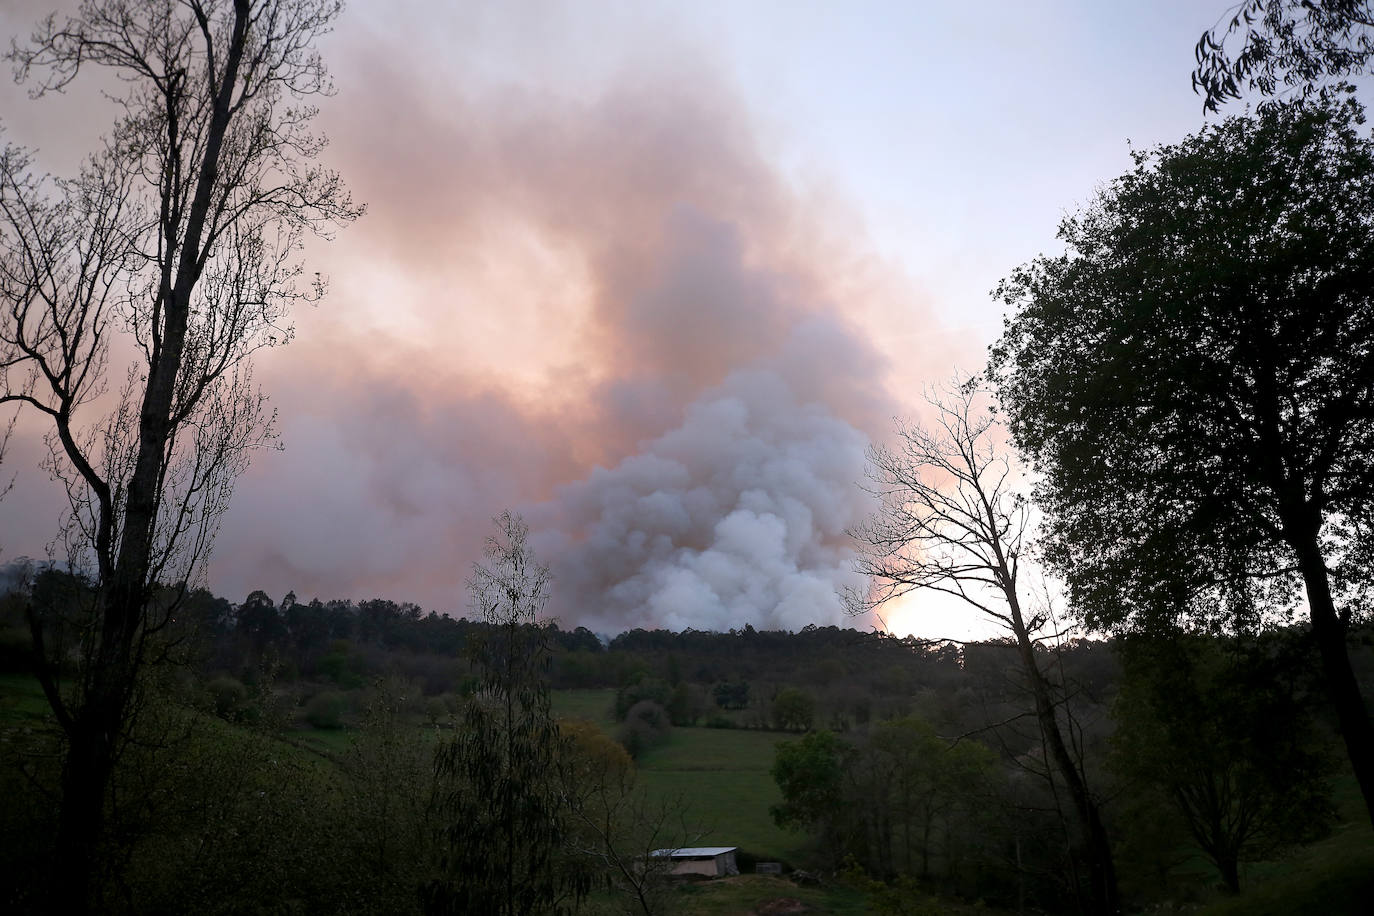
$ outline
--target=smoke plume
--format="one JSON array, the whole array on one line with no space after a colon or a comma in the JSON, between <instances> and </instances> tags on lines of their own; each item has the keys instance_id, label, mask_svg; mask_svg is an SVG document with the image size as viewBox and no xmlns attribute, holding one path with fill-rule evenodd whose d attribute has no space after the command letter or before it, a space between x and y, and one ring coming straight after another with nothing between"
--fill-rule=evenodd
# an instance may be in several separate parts
<instances>
[{"instance_id":1,"label":"smoke plume","mask_svg":"<svg viewBox=\"0 0 1374 916\"><path fill-rule=\"evenodd\" d=\"M835 589L851 580L845 528L869 508L858 482L866 444L898 411L892 379L929 361L921 332L932 320L910 283L871 250L860 221L833 194L786 177L737 100L697 71L632 69L591 90L565 93L509 83L426 78L426 60L461 60L461 49L416 49L414 33L349 32L347 16L328 54L340 93L326 104L320 125L333 139L327 156L370 212L336 239L306 252L332 284L325 305L296 315L297 341L262 357L257 375L278 409L285 452L261 454L238 488L208 573L211 587L235 600L260 587L274 597L393 597L443 612L466 613L463 582L495 515L508 507L524 512L535 531L534 546L555 572L554 611L565 625L723 629L843 622ZM43 517L29 518L7 522L6 553L39 553L59 511Z\"/></svg>"}]
</instances>

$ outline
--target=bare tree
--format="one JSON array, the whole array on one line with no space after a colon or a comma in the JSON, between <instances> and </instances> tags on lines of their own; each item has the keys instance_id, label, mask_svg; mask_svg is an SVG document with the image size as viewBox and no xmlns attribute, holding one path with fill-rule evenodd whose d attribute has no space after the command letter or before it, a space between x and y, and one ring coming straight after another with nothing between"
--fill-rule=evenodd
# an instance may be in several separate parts
<instances>
[{"instance_id":1,"label":"bare tree","mask_svg":"<svg viewBox=\"0 0 1374 916\"><path fill-rule=\"evenodd\" d=\"M77 913L90 907L101 847L108 788L129 724L139 679L158 630L169 620L187 584L197 581L232 488L253 450L273 442L272 416L252 379L250 357L259 349L289 339L289 305L322 294L322 283L306 279L298 256L304 237L326 233L359 215L337 175L313 163L325 140L309 131L316 110L307 100L332 88L314 44L341 10L339 0L85 0L71 18L49 17L9 58L37 96L61 90L92 66L112 74L118 115L111 131L74 178L52 179L36 171L29 153L9 145L0 156L0 403L16 403L47 420L48 470L64 484L71 510L61 534L70 561L91 578L91 604L64 622L31 618L42 686L66 739L52 906ZM76 628L76 659L56 658L47 642L57 623ZM158 583L179 584L168 599Z\"/></svg>"},{"instance_id":2,"label":"bare tree","mask_svg":"<svg viewBox=\"0 0 1374 916\"><path fill-rule=\"evenodd\" d=\"M927 590L954 596L1008 631L1015 641L1047 755L1071 797L1082 835L1083 852L1091 874L1093 906L1098 913L1114 913L1119 903L1110 845L1097 805L1061 724L1055 687L1037 660L1037 639L1049 621L1049 612L1029 610L1023 576L1032 527L1032 508L1017 489L1018 475L998 437L996 424L973 380L953 386L944 396L928 396L933 418L928 425L898 425L895 446L874 445L869 451L869 490L880 499L880 511L850 532L861 547L857 570L870 578L868 591L847 594L851 612L867 612L912 591Z\"/></svg>"}]
</instances>

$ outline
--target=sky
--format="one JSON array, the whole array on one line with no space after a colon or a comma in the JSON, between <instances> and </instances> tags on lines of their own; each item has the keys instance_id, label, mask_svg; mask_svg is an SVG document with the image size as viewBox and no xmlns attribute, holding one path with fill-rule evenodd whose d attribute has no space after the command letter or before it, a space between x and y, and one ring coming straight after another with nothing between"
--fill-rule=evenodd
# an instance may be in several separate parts
<instances>
[{"instance_id":1,"label":"sky","mask_svg":"<svg viewBox=\"0 0 1374 916\"><path fill-rule=\"evenodd\" d=\"M321 47L337 85L316 122L331 141L322 161L341 172L368 214L332 239L308 245L307 268L329 277L329 297L294 314L295 341L259 355L255 374L277 410L283 450L260 453L239 483L207 570L209 587L236 602L257 588L278 599L386 597L457 615L468 613L464 583L498 512L512 508L529 522L533 547L554 572L552 615L609 635L634 626L711 629L875 625L845 615L835 590L857 582L846 530L874 508L861 486L867 443L890 435L895 417L920 419L922 392L958 374L978 371L1004 312L989 291L1016 266L1055 247L1056 223L1130 166L1129 150L1175 140L1205 123L1189 81L1194 42L1225 10L1196 0L1012 2L625 2L353 0ZM73 169L115 112L88 87L39 101L0 85L0 124L55 174ZM36 425L22 418L3 468L17 483L0 505L0 559L44 555L62 510L62 496L37 467L43 451ZM992 632L976 616L946 602L915 596L886 611L880 624L900 634L973 639ZM17 0L0 9L0 33L21 37L51 3Z\"/></svg>"}]
</instances>

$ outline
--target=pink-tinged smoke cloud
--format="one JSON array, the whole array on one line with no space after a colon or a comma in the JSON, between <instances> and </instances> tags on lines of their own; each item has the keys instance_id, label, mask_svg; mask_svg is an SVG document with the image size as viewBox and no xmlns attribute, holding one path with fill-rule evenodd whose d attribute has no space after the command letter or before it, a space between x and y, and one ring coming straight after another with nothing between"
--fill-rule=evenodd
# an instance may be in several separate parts
<instances>
[{"instance_id":1,"label":"pink-tinged smoke cloud","mask_svg":"<svg viewBox=\"0 0 1374 916\"><path fill-rule=\"evenodd\" d=\"M931 319L910 285L870 250L854 217L829 196L786 181L730 93L711 83L635 71L590 96L499 87L470 92L425 83L412 56L372 34L349 41L346 30L330 59L340 90L321 121L333 140L328 157L370 209L364 220L309 256L332 281L327 303L297 316L298 340L263 357L257 374L280 413L285 452L263 454L241 482L210 568L210 586L237 601L254 588L307 598L387 596L444 612L467 613L463 583L497 512L522 510L535 530L534 546L555 571L554 612L565 625L585 624L607 633L630 627L785 627L844 622L835 589L853 581L844 529L872 507L859 487L865 446L902 408L893 393L917 378L944 375L952 357L922 343ZM39 551L9 536L6 554Z\"/></svg>"}]
</instances>

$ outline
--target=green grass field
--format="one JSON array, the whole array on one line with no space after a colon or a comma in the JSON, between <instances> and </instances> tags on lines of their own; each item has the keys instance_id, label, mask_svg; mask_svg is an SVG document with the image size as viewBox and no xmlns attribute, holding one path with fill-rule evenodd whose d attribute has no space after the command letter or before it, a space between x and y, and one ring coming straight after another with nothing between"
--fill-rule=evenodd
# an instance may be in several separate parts
<instances>
[{"instance_id":1,"label":"green grass field","mask_svg":"<svg viewBox=\"0 0 1374 916\"><path fill-rule=\"evenodd\" d=\"M776 733L730 729L678 728L672 731L669 743L648 752L640 762L641 775L649 789L663 798L681 798L690 822L705 829L696 842L702 845L733 845L761 859L795 861L805 841L802 836L777 828L769 814L769 807L782 799L770 773L776 744L788 736Z\"/></svg>"},{"instance_id":2,"label":"green grass field","mask_svg":"<svg viewBox=\"0 0 1374 916\"><path fill-rule=\"evenodd\" d=\"M26 727L45 728L54 726L50 708L35 677L23 674L2 674L0 678L0 727Z\"/></svg>"},{"instance_id":3,"label":"green grass field","mask_svg":"<svg viewBox=\"0 0 1374 916\"><path fill-rule=\"evenodd\" d=\"M805 838L774 826L768 808L782 799L770 774L776 743L789 737L784 734L737 729L696 728L673 728L668 744L649 750L639 762L642 780L660 799L682 799L689 824L703 830L693 841L703 845L733 845L763 860L796 861ZM613 689L555 690L551 697L554 714L561 718L578 718L594 722L609 734L614 734L615 724L612 714L615 693Z\"/></svg>"},{"instance_id":4,"label":"green grass field","mask_svg":"<svg viewBox=\"0 0 1374 916\"><path fill-rule=\"evenodd\" d=\"M552 710L555 716L562 719L582 719L595 723L610 734L614 728L613 708L616 692L613 688L597 688L593 689L578 689L556 690L551 693Z\"/></svg>"}]
</instances>

